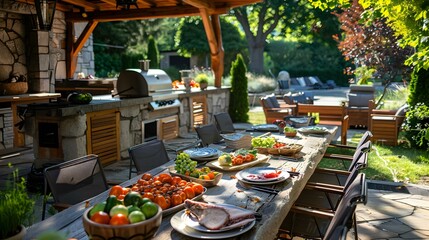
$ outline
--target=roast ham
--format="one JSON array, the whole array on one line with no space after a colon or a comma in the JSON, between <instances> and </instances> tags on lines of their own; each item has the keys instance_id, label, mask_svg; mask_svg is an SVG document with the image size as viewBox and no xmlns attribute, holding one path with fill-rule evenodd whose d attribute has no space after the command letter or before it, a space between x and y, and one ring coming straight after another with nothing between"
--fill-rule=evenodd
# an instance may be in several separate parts
<instances>
[{"instance_id":1,"label":"roast ham","mask_svg":"<svg viewBox=\"0 0 429 240\"><path fill-rule=\"evenodd\" d=\"M234 207L222 206L194 201L186 199L184 203L186 208L192 214L198 219L199 224L211 230L218 230L226 227L231 228L239 227L244 225L255 220L254 212L244 209Z\"/></svg>"}]
</instances>

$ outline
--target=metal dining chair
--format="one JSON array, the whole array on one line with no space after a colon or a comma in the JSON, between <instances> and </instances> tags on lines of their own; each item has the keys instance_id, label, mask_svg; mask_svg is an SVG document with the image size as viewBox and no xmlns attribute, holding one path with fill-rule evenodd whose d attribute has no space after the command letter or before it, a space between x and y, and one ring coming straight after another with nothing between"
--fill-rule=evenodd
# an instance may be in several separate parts
<instances>
[{"instance_id":1,"label":"metal dining chair","mask_svg":"<svg viewBox=\"0 0 429 240\"><path fill-rule=\"evenodd\" d=\"M360 170L366 168L368 165L368 152L372 145L371 141L367 141L366 143L362 144L362 146L358 148L353 156L353 160L347 170L342 170L326 168L316 168L313 174L310 178L308 182L317 183L325 183L335 185L339 185L344 186L346 180L348 176L353 170L354 168L358 168Z\"/></svg>"},{"instance_id":2,"label":"metal dining chair","mask_svg":"<svg viewBox=\"0 0 429 240\"><path fill-rule=\"evenodd\" d=\"M340 201L352 183L358 175L360 168L357 164L348 174L343 175L343 177L346 177L344 184L331 184L324 182L308 182L298 198L294 204L298 206L305 206L321 210L328 210L335 211L337 208ZM366 161L368 153L364 153L359 161L363 162ZM330 178L337 178L331 175Z\"/></svg>"},{"instance_id":3,"label":"metal dining chair","mask_svg":"<svg viewBox=\"0 0 429 240\"><path fill-rule=\"evenodd\" d=\"M300 206L293 206L282 223L277 235L284 234L292 239L294 236L298 236L308 238L320 238L326 240L337 239L339 238L334 238L334 235L338 237L338 228L353 227L354 229L356 240L358 236L355 216L355 211L357 204L361 203L366 204L368 195L366 179L364 173L359 173L346 192L340 202L336 211L323 211L311 208Z\"/></svg>"},{"instance_id":4,"label":"metal dining chair","mask_svg":"<svg viewBox=\"0 0 429 240\"><path fill-rule=\"evenodd\" d=\"M129 179L131 179L131 174L134 173L140 174L148 171L164 164L170 161L169 157L164 145L163 141L157 139L130 147L128 150L131 160L130 159L129 174ZM135 166L135 170L133 169Z\"/></svg>"},{"instance_id":5,"label":"metal dining chair","mask_svg":"<svg viewBox=\"0 0 429 240\"><path fill-rule=\"evenodd\" d=\"M205 147L211 144L216 143L220 143L224 140L223 139L218 131L218 130L214 124L208 124L206 125L195 127L195 129L199 138L201 141L203 147Z\"/></svg>"},{"instance_id":6,"label":"metal dining chair","mask_svg":"<svg viewBox=\"0 0 429 240\"><path fill-rule=\"evenodd\" d=\"M214 116L216 123L217 128L220 132L221 133L234 133L236 130L233 124L233 122L229 114L225 112L223 112L221 113L215 114Z\"/></svg>"},{"instance_id":7,"label":"metal dining chair","mask_svg":"<svg viewBox=\"0 0 429 240\"><path fill-rule=\"evenodd\" d=\"M53 202L50 201L56 209L60 211L68 207L93 197L107 190L108 186L102 166L97 155L91 154L71 160L53 166L47 167L44 171L44 181L45 179L44 191L42 221L45 217L46 206L48 203L49 190L51 193L53 198Z\"/></svg>"}]
</instances>

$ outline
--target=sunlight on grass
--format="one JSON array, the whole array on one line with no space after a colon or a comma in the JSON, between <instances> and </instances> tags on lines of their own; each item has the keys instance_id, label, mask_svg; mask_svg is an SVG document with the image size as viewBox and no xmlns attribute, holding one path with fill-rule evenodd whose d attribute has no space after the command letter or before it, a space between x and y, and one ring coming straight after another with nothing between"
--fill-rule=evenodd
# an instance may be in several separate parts
<instances>
[{"instance_id":1,"label":"sunlight on grass","mask_svg":"<svg viewBox=\"0 0 429 240\"><path fill-rule=\"evenodd\" d=\"M423 177L428 176L429 172L429 154L427 151L423 150L412 149L401 145L399 146L387 146L373 145L373 151L369 154L368 163L368 167L363 171L368 179L401 182L419 183L420 178ZM345 170L341 161L324 158L319 165L318 167L340 169ZM349 151L336 148L328 148L327 152L342 154L353 154L353 151ZM353 137L352 141L357 143L362 135L361 134L357 135ZM376 153L377 150L380 156L379 158Z\"/></svg>"},{"instance_id":2,"label":"sunlight on grass","mask_svg":"<svg viewBox=\"0 0 429 240\"><path fill-rule=\"evenodd\" d=\"M265 124L265 116L263 112L262 111L260 112L250 112L248 113L249 117L249 123L256 125L257 124Z\"/></svg>"}]
</instances>

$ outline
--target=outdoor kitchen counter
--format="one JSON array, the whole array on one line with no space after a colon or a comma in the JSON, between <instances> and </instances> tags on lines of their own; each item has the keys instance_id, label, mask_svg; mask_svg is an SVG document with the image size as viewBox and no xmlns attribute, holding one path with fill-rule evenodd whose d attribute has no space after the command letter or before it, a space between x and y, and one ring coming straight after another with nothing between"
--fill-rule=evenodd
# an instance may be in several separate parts
<instances>
[{"instance_id":1,"label":"outdoor kitchen counter","mask_svg":"<svg viewBox=\"0 0 429 240\"><path fill-rule=\"evenodd\" d=\"M234 177L237 171L223 171L223 177L217 186L208 188L202 199L202 201L236 205L255 211L261 215L261 220L256 221L256 225L249 231L233 239L274 239L280 225L307 182L310 178L321 159L337 130L337 127L331 126L326 126L329 130L329 134L319 135L299 135L295 138L285 138L284 135L276 137L290 143L297 143L303 145L301 158L293 159L280 156L272 156L267 163L260 164L259 166L268 166L278 168L284 170L290 170L292 166L300 173L298 177L294 177L276 185L276 189L280 191L277 195L242 188ZM41 233L48 230L57 230L68 234L68 237L79 239L89 239L83 228L82 219L82 215L85 210L85 201L52 216L45 220L34 225L27 229L27 234L24 239L33 239ZM193 239L179 233L178 231L173 230L170 221L174 214L167 215L169 216L164 216L160 227L154 239L170 240L171 239ZM106 200L109 190L89 200L89 206ZM175 163L171 161L163 165L150 171L151 175L155 175L167 170L167 168ZM121 184L124 187L132 185L142 176L139 175Z\"/></svg>"},{"instance_id":2,"label":"outdoor kitchen counter","mask_svg":"<svg viewBox=\"0 0 429 240\"><path fill-rule=\"evenodd\" d=\"M229 91L229 87L216 88L214 87L209 87L207 90L193 89L189 92L182 90L175 90L163 92L159 94L152 96L136 98L125 98L113 97L110 95L99 95L93 96L93 100L89 104L75 105L71 105L58 109L59 116L70 116L78 114L84 114L89 112L93 112L111 109L118 108L127 107L142 104L147 104L153 101L155 97L159 98L165 96L165 97L174 96L178 98L185 98L202 95L213 94Z\"/></svg>"}]
</instances>

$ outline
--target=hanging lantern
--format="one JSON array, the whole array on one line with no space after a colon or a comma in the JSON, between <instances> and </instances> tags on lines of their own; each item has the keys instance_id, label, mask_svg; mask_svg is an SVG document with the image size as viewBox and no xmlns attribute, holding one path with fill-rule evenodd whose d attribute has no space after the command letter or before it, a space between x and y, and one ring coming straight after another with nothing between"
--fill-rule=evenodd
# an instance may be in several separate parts
<instances>
[{"instance_id":1,"label":"hanging lantern","mask_svg":"<svg viewBox=\"0 0 429 240\"><path fill-rule=\"evenodd\" d=\"M131 5L135 6L138 10L137 0L116 0L116 8L118 8L120 6L125 9L128 10L129 10Z\"/></svg>"},{"instance_id":2,"label":"hanging lantern","mask_svg":"<svg viewBox=\"0 0 429 240\"><path fill-rule=\"evenodd\" d=\"M38 26L39 26L39 30L46 31L50 31L52 27L55 11L56 4L56 0L35 0L35 5L36 9Z\"/></svg>"}]
</instances>

